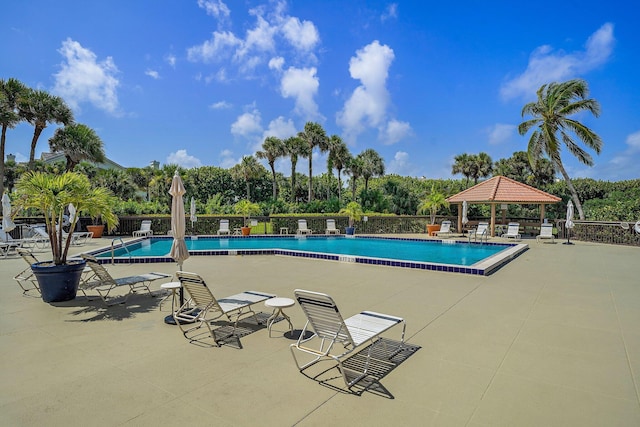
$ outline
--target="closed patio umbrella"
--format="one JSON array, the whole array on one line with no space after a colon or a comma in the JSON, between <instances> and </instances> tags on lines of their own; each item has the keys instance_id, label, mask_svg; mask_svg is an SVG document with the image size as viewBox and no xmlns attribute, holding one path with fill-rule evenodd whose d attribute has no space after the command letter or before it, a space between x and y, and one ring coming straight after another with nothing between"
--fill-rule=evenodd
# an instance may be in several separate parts
<instances>
[{"instance_id":1,"label":"closed patio umbrella","mask_svg":"<svg viewBox=\"0 0 640 427\"><path fill-rule=\"evenodd\" d=\"M169 192L172 197L171 224L171 229L173 237L173 241L169 255L177 262L180 270L182 270L183 261L190 257L186 246L185 239L185 215L183 197L186 191L177 169L176 169Z\"/></svg>"},{"instance_id":2,"label":"closed patio umbrella","mask_svg":"<svg viewBox=\"0 0 640 427\"><path fill-rule=\"evenodd\" d=\"M190 209L190 220L192 224L192 230L193 232L194 224L197 220L196 211L196 203L194 197L191 198Z\"/></svg>"},{"instance_id":3,"label":"closed patio umbrella","mask_svg":"<svg viewBox=\"0 0 640 427\"><path fill-rule=\"evenodd\" d=\"M573 203L570 199L567 206L567 212L566 216L565 227L567 230L567 242L563 243L569 245L573 244L570 240L570 231L574 226L573 220L574 214L574 207Z\"/></svg>"},{"instance_id":4,"label":"closed patio umbrella","mask_svg":"<svg viewBox=\"0 0 640 427\"><path fill-rule=\"evenodd\" d=\"M469 222L467 214L468 206L468 204L466 200L464 200L462 206L462 224L465 225Z\"/></svg>"},{"instance_id":5,"label":"closed patio umbrella","mask_svg":"<svg viewBox=\"0 0 640 427\"><path fill-rule=\"evenodd\" d=\"M3 217L2 222L2 227L3 231L8 232L12 230L16 227L15 223L11 220L11 201L7 193L4 193L2 197L2 213Z\"/></svg>"},{"instance_id":6,"label":"closed patio umbrella","mask_svg":"<svg viewBox=\"0 0 640 427\"><path fill-rule=\"evenodd\" d=\"M69 212L69 222L72 226L75 220L77 211L76 210L75 206L71 203L69 203L68 208L67 208ZM69 230L72 231L76 231L74 230Z\"/></svg>"}]
</instances>

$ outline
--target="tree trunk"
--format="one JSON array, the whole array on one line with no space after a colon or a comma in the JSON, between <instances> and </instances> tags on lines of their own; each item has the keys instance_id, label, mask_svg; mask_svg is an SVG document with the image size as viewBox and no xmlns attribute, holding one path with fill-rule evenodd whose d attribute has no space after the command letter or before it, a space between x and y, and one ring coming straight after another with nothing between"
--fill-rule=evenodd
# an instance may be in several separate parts
<instances>
[{"instance_id":1,"label":"tree trunk","mask_svg":"<svg viewBox=\"0 0 640 427\"><path fill-rule=\"evenodd\" d=\"M584 220L585 218L582 206L581 204L576 190L572 183L572 182L566 171L561 163L557 162L556 166L562 175L572 195L572 199L578 212L579 219Z\"/></svg>"},{"instance_id":2,"label":"tree trunk","mask_svg":"<svg viewBox=\"0 0 640 427\"><path fill-rule=\"evenodd\" d=\"M291 191L292 203L296 203L295 190L295 186L296 180L295 175L296 165L297 161L292 161L291 183Z\"/></svg>"},{"instance_id":3,"label":"tree trunk","mask_svg":"<svg viewBox=\"0 0 640 427\"><path fill-rule=\"evenodd\" d=\"M308 202L312 202L311 201L313 197L312 184L312 151L309 155L309 176L308 195Z\"/></svg>"},{"instance_id":4,"label":"tree trunk","mask_svg":"<svg viewBox=\"0 0 640 427\"><path fill-rule=\"evenodd\" d=\"M33 170L34 165L35 153L36 146L40 135L42 132L44 128L36 124L35 128L34 133L31 144L30 156L29 163L29 170Z\"/></svg>"},{"instance_id":5,"label":"tree trunk","mask_svg":"<svg viewBox=\"0 0 640 427\"><path fill-rule=\"evenodd\" d=\"M273 180L272 184L273 196L274 201L276 200L277 196L277 191L276 174L275 170L274 165L271 165Z\"/></svg>"},{"instance_id":6,"label":"tree trunk","mask_svg":"<svg viewBox=\"0 0 640 427\"><path fill-rule=\"evenodd\" d=\"M5 161L4 163L5 155L5 151L6 133L7 127L2 125L2 131L0 139L0 197L4 192L4 188L5 166Z\"/></svg>"},{"instance_id":7,"label":"tree trunk","mask_svg":"<svg viewBox=\"0 0 640 427\"><path fill-rule=\"evenodd\" d=\"M341 171L342 170L338 169L338 198L339 204L341 201Z\"/></svg>"}]
</instances>

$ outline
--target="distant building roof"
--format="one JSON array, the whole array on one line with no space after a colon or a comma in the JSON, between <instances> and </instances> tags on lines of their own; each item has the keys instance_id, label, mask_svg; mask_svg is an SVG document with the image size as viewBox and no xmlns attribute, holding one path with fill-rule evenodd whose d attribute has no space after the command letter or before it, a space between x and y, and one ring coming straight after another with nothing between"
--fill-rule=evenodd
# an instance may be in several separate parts
<instances>
[{"instance_id":1,"label":"distant building roof","mask_svg":"<svg viewBox=\"0 0 640 427\"><path fill-rule=\"evenodd\" d=\"M41 159L44 163L49 164L60 162L66 162L66 158L64 153L59 152L53 153L43 152L41 155ZM124 170L124 167L109 159L106 159L104 163L96 163L90 162L100 169L111 169Z\"/></svg>"},{"instance_id":2,"label":"distant building roof","mask_svg":"<svg viewBox=\"0 0 640 427\"><path fill-rule=\"evenodd\" d=\"M501 203L544 204L551 204L560 202L561 198L550 194L525 184L503 176L495 176L455 195L448 198L447 201L451 203L461 203L466 200L469 203Z\"/></svg>"}]
</instances>

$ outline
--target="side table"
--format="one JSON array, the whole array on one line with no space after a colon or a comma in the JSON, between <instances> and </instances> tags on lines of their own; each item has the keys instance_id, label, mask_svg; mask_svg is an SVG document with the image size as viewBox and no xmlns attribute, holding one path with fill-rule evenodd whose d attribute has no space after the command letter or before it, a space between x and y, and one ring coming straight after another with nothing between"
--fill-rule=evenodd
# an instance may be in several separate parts
<instances>
[{"instance_id":1,"label":"side table","mask_svg":"<svg viewBox=\"0 0 640 427\"><path fill-rule=\"evenodd\" d=\"M295 303L294 299L279 297L275 297L265 301L265 306L273 308L273 312L271 316L267 319L267 326L269 333L269 338L271 335L272 327L279 315L282 315L286 319L289 324L291 333L293 330L293 326L291 322L290 317L282 310L285 308L292 307Z\"/></svg>"}]
</instances>

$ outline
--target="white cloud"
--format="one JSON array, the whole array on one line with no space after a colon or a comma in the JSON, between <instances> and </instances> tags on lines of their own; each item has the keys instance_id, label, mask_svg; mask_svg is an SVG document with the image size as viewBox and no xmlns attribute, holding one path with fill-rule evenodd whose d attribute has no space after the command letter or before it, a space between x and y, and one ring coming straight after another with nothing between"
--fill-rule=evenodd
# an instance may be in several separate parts
<instances>
[{"instance_id":1,"label":"white cloud","mask_svg":"<svg viewBox=\"0 0 640 427\"><path fill-rule=\"evenodd\" d=\"M228 109L232 107L233 106L229 103L225 101L220 101L210 105L210 108L213 109Z\"/></svg>"},{"instance_id":2,"label":"white cloud","mask_svg":"<svg viewBox=\"0 0 640 427\"><path fill-rule=\"evenodd\" d=\"M289 17L282 26L281 30L286 40L295 48L302 51L310 51L319 43L319 35L315 25L311 22L306 20L301 22L297 17Z\"/></svg>"},{"instance_id":3,"label":"white cloud","mask_svg":"<svg viewBox=\"0 0 640 427\"><path fill-rule=\"evenodd\" d=\"M263 133L263 140L270 136L274 136L280 139L284 139L288 138L297 134L297 130L292 120L290 119L286 119L282 116L278 117L270 122L267 128Z\"/></svg>"},{"instance_id":4,"label":"white cloud","mask_svg":"<svg viewBox=\"0 0 640 427\"><path fill-rule=\"evenodd\" d=\"M187 154L187 150L182 149L176 151L169 154L166 160L166 164L176 164L184 168L191 168L203 166L201 162L198 158Z\"/></svg>"},{"instance_id":5,"label":"white cloud","mask_svg":"<svg viewBox=\"0 0 640 427\"><path fill-rule=\"evenodd\" d=\"M164 58L167 63L172 67L175 67L177 60L176 56L172 54L166 54Z\"/></svg>"},{"instance_id":6,"label":"white cloud","mask_svg":"<svg viewBox=\"0 0 640 427\"><path fill-rule=\"evenodd\" d=\"M201 61L207 63L216 60L221 61L227 57L229 53L233 51L238 46L242 45L243 42L232 33L228 31L224 32L214 31L211 39L204 42L200 45L188 48L187 53L188 60L194 62Z\"/></svg>"},{"instance_id":7,"label":"white cloud","mask_svg":"<svg viewBox=\"0 0 640 427\"><path fill-rule=\"evenodd\" d=\"M145 71L145 75L152 77L154 79L159 79L160 77L158 72L154 70L148 69Z\"/></svg>"},{"instance_id":8,"label":"white cloud","mask_svg":"<svg viewBox=\"0 0 640 427\"><path fill-rule=\"evenodd\" d=\"M251 51L264 52L270 52L275 50L275 45L274 36L277 32L277 28L271 25L261 16L257 16L257 24L253 29L247 30L245 39L238 50L236 52L236 57L243 58Z\"/></svg>"},{"instance_id":9,"label":"white cloud","mask_svg":"<svg viewBox=\"0 0 640 427\"><path fill-rule=\"evenodd\" d=\"M223 150L220 154L219 158L220 160L220 167L226 169L230 168L239 163L240 159L237 159L233 157L233 152L230 150Z\"/></svg>"},{"instance_id":10,"label":"white cloud","mask_svg":"<svg viewBox=\"0 0 640 427\"><path fill-rule=\"evenodd\" d=\"M295 112L306 120L314 120L321 117L318 111L318 107L314 100L314 97L318 90L319 84L319 80L316 74L316 67L298 69L300 68L289 67L283 75L281 82L281 95L285 98L295 98Z\"/></svg>"},{"instance_id":11,"label":"white cloud","mask_svg":"<svg viewBox=\"0 0 640 427\"><path fill-rule=\"evenodd\" d=\"M279 56L280 57L275 57L271 59L270 60L268 64L269 68L274 70L281 71L285 61L284 58Z\"/></svg>"},{"instance_id":12,"label":"white cloud","mask_svg":"<svg viewBox=\"0 0 640 427\"><path fill-rule=\"evenodd\" d=\"M231 132L232 134L250 139L255 138L256 134L261 134L263 130L261 124L261 114L256 108L253 111L245 113L239 116L231 126Z\"/></svg>"},{"instance_id":13,"label":"white cloud","mask_svg":"<svg viewBox=\"0 0 640 427\"><path fill-rule=\"evenodd\" d=\"M392 49L388 46L382 45L377 40L357 51L355 56L350 59L349 69L351 77L360 81L361 85L356 88L350 97L345 103L343 109L337 113L336 122L342 128L347 141L353 143L359 134L368 128L377 128L379 132L379 138L388 143L393 143L395 138L406 135L410 129L409 123L393 120L387 121L387 112L390 102L390 98L386 85L389 68L395 57Z\"/></svg>"},{"instance_id":14,"label":"white cloud","mask_svg":"<svg viewBox=\"0 0 640 427\"><path fill-rule=\"evenodd\" d=\"M406 176L418 176L418 169L415 165L410 162L410 157L409 153L403 151L399 151L395 153L395 154L393 159L388 164L386 169L388 174L396 174Z\"/></svg>"},{"instance_id":15,"label":"white cloud","mask_svg":"<svg viewBox=\"0 0 640 427\"><path fill-rule=\"evenodd\" d=\"M517 127L515 125L503 124L498 123L488 130L489 140L489 145L497 145L505 142L509 140L516 131Z\"/></svg>"},{"instance_id":16,"label":"white cloud","mask_svg":"<svg viewBox=\"0 0 640 427\"><path fill-rule=\"evenodd\" d=\"M385 128L381 131L379 136L383 143L389 145L394 144L398 142L404 138L412 133L412 129L409 123L396 120L392 118L387 124Z\"/></svg>"},{"instance_id":17,"label":"white cloud","mask_svg":"<svg viewBox=\"0 0 640 427\"><path fill-rule=\"evenodd\" d=\"M381 16L381 21L384 22L387 20L397 18L398 14L398 7L397 3L392 3L387 6L387 7L385 11Z\"/></svg>"},{"instance_id":18,"label":"white cloud","mask_svg":"<svg viewBox=\"0 0 640 427\"><path fill-rule=\"evenodd\" d=\"M551 46L546 45L536 48L531 54L527 68L522 74L504 83L500 89L500 93L503 99L507 100L519 97L531 98L543 84L562 81L582 75L607 62L611 55L615 41L613 33L614 24L606 23L589 37L585 45L585 50L571 53L566 53L562 51L554 51Z\"/></svg>"},{"instance_id":19,"label":"white cloud","mask_svg":"<svg viewBox=\"0 0 640 427\"><path fill-rule=\"evenodd\" d=\"M88 102L98 108L115 115L119 114L119 105L117 93L119 82L115 76L119 71L110 56L98 63L96 54L90 50L82 47L79 43L69 38L63 42L61 48L57 51L64 57L65 62L61 63L61 69L55 76L55 84L52 92L63 97L72 109L78 109L80 103Z\"/></svg>"},{"instance_id":20,"label":"white cloud","mask_svg":"<svg viewBox=\"0 0 640 427\"><path fill-rule=\"evenodd\" d=\"M220 0L198 0L198 7L205 9L207 14L213 16L218 19L222 21L227 20L230 16L230 10L226 4Z\"/></svg>"},{"instance_id":21,"label":"white cloud","mask_svg":"<svg viewBox=\"0 0 640 427\"><path fill-rule=\"evenodd\" d=\"M636 158L640 153L640 130L628 136L625 142L627 146L627 149L620 153L610 161L611 164L618 167L625 167L632 164L637 168L638 161L640 159Z\"/></svg>"}]
</instances>

